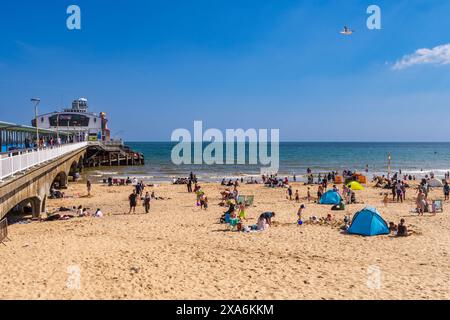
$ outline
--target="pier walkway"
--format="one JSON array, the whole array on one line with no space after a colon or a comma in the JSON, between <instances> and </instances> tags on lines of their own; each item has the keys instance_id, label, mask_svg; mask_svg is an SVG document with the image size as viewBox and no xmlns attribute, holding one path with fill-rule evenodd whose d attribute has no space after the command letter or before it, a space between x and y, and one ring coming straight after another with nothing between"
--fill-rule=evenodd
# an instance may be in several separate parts
<instances>
[{"instance_id":1,"label":"pier walkway","mask_svg":"<svg viewBox=\"0 0 450 320\"><path fill-rule=\"evenodd\" d=\"M45 211L45 203L53 183L57 181L60 187L67 186L68 176L82 169L88 146L88 142L80 142L39 149L18 150L0 154L0 221L12 208L31 205L34 217Z\"/></svg>"}]
</instances>

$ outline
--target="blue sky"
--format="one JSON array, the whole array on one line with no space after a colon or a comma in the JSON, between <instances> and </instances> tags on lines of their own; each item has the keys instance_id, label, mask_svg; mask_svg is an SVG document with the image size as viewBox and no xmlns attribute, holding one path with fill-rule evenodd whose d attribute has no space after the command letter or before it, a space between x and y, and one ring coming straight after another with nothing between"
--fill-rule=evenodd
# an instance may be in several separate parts
<instances>
[{"instance_id":1,"label":"blue sky","mask_svg":"<svg viewBox=\"0 0 450 320\"><path fill-rule=\"evenodd\" d=\"M167 141L175 128L193 129L193 120L203 120L205 128L278 128L283 141L450 141L450 54L446 45L450 44L450 0L361 1L356 0L314 1L213 0L171 1L104 0L40 1L17 0L0 3L0 120L28 124L34 113L29 97L41 97L41 112L51 112L69 104L76 97L88 97L92 112L107 111L113 136L121 136L130 141ZM81 7L82 30L69 31L66 26L66 9L71 3ZM382 30L368 31L366 9L371 4L379 5L382 11ZM338 33L346 24L356 31L351 37L344 37ZM417 49L430 49L414 55Z\"/></svg>"}]
</instances>

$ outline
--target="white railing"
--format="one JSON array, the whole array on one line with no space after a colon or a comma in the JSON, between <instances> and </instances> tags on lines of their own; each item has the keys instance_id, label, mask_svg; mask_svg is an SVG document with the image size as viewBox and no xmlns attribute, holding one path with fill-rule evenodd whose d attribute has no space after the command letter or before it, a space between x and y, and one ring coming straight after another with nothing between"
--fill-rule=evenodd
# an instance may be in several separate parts
<instances>
[{"instance_id":1,"label":"white railing","mask_svg":"<svg viewBox=\"0 0 450 320\"><path fill-rule=\"evenodd\" d=\"M77 142L79 143L68 144L33 150L27 149L29 150L20 151L16 150L11 152L9 156L5 156L0 159L0 181L1 181L20 172L42 164L72 152L83 148L87 146L87 142Z\"/></svg>"},{"instance_id":2,"label":"white railing","mask_svg":"<svg viewBox=\"0 0 450 320\"><path fill-rule=\"evenodd\" d=\"M124 144L123 140L112 140L108 141L89 141L89 145L93 145L97 146L99 145L107 147L113 146L111 147L120 147L124 145Z\"/></svg>"}]
</instances>

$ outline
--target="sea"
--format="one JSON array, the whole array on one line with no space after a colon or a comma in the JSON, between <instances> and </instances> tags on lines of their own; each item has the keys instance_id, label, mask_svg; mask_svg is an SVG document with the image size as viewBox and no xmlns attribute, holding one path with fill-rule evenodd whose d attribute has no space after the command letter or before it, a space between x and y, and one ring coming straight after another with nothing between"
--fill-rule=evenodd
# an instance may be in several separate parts
<instances>
[{"instance_id":1,"label":"sea","mask_svg":"<svg viewBox=\"0 0 450 320\"><path fill-rule=\"evenodd\" d=\"M399 172L420 178L433 172L436 177L444 177L445 173L450 171L450 143L433 143L351 142L340 143L330 142L280 142L279 147L279 165L278 176L292 178L295 174L299 181L303 181L308 167L316 174L334 171L341 172L345 170L357 171L365 174L370 178L375 175L388 175L388 157L391 156L391 173ZM201 181L217 182L223 179L232 179L241 178L248 179L261 177L261 169L268 166L241 164L216 164L212 165L202 164L174 164L171 157L172 150L177 143L165 142L129 142L125 144L135 151L143 153L145 157L145 166L115 167L88 170L88 174L92 178L96 177L100 180L110 176L118 178L135 177L146 182L169 182L180 177L186 177L193 171ZM248 157L249 147L246 143L246 160Z\"/></svg>"}]
</instances>

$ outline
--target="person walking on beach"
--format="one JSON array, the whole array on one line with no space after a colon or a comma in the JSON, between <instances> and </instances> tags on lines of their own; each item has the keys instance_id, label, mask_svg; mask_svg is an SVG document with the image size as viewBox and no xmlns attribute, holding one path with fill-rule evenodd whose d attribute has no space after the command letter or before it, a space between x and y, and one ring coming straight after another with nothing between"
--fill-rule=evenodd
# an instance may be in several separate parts
<instances>
[{"instance_id":1,"label":"person walking on beach","mask_svg":"<svg viewBox=\"0 0 450 320\"><path fill-rule=\"evenodd\" d=\"M298 204L300 201L300 199L299 190L296 190L295 196L295 200Z\"/></svg>"},{"instance_id":2,"label":"person walking on beach","mask_svg":"<svg viewBox=\"0 0 450 320\"><path fill-rule=\"evenodd\" d=\"M150 192L146 192L144 199L144 206L146 214L148 214L150 210L150 207L151 197L149 193Z\"/></svg>"},{"instance_id":3,"label":"person walking on beach","mask_svg":"<svg viewBox=\"0 0 450 320\"><path fill-rule=\"evenodd\" d=\"M290 200L292 200L292 196L293 192L292 193L292 188L290 185L287 190L288 198Z\"/></svg>"},{"instance_id":4,"label":"person walking on beach","mask_svg":"<svg viewBox=\"0 0 450 320\"><path fill-rule=\"evenodd\" d=\"M192 180L189 178L187 185L187 187L188 193L192 193Z\"/></svg>"},{"instance_id":5,"label":"person walking on beach","mask_svg":"<svg viewBox=\"0 0 450 320\"><path fill-rule=\"evenodd\" d=\"M403 194L402 185L400 181L397 181L397 185L396 183L395 187L397 194L397 202L403 202Z\"/></svg>"},{"instance_id":6,"label":"person walking on beach","mask_svg":"<svg viewBox=\"0 0 450 320\"><path fill-rule=\"evenodd\" d=\"M403 201L406 201L406 185L402 180L401 185L402 195Z\"/></svg>"},{"instance_id":7,"label":"person walking on beach","mask_svg":"<svg viewBox=\"0 0 450 320\"><path fill-rule=\"evenodd\" d=\"M304 208L305 210L305 206L303 203L298 210L297 214L298 218L297 223L298 221L299 226L302 222L302 215Z\"/></svg>"},{"instance_id":8,"label":"person walking on beach","mask_svg":"<svg viewBox=\"0 0 450 320\"><path fill-rule=\"evenodd\" d=\"M394 201L395 201L396 197L396 185L395 181L393 181L391 189L393 199L391 200Z\"/></svg>"},{"instance_id":9,"label":"person walking on beach","mask_svg":"<svg viewBox=\"0 0 450 320\"><path fill-rule=\"evenodd\" d=\"M448 182L445 182L445 184L443 188L444 194L444 199L445 197L444 201L448 201L449 199L450 190L450 186L449 186Z\"/></svg>"},{"instance_id":10,"label":"person walking on beach","mask_svg":"<svg viewBox=\"0 0 450 320\"><path fill-rule=\"evenodd\" d=\"M321 198L322 198L324 189L323 185L319 184L317 193L318 199L319 202Z\"/></svg>"},{"instance_id":11,"label":"person walking on beach","mask_svg":"<svg viewBox=\"0 0 450 320\"><path fill-rule=\"evenodd\" d=\"M310 186L309 188L308 186L307 191L307 201L310 202L311 200Z\"/></svg>"},{"instance_id":12,"label":"person walking on beach","mask_svg":"<svg viewBox=\"0 0 450 320\"><path fill-rule=\"evenodd\" d=\"M88 198L89 197L91 196L91 192L92 186L91 182L88 178L86 185L88 194Z\"/></svg>"},{"instance_id":13,"label":"person walking on beach","mask_svg":"<svg viewBox=\"0 0 450 320\"><path fill-rule=\"evenodd\" d=\"M134 215L136 212L137 200L138 194L137 196L136 189L135 191L134 189L132 194L130 194L129 199L130 209L128 214L131 214L132 210Z\"/></svg>"},{"instance_id":14,"label":"person walking on beach","mask_svg":"<svg viewBox=\"0 0 450 320\"><path fill-rule=\"evenodd\" d=\"M416 200L417 208L419 216L424 214L426 205L426 196L422 189L419 189L419 193Z\"/></svg>"},{"instance_id":15,"label":"person walking on beach","mask_svg":"<svg viewBox=\"0 0 450 320\"><path fill-rule=\"evenodd\" d=\"M143 181L141 179L140 184L140 197L142 197L145 189L145 185Z\"/></svg>"}]
</instances>

